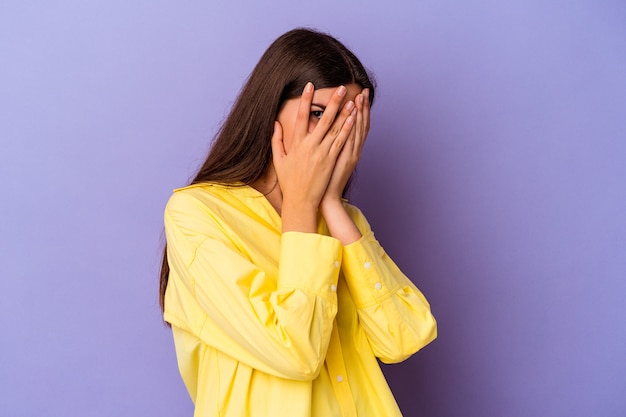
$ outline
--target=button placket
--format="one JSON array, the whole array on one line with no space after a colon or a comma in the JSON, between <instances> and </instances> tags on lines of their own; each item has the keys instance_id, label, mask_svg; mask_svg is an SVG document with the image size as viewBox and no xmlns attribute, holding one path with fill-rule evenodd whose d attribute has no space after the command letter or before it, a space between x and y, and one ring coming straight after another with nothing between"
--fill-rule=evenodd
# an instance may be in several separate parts
<instances>
[{"instance_id":1,"label":"button placket","mask_svg":"<svg viewBox=\"0 0 626 417\"><path fill-rule=\"evenodd\" d=\"M339 335L336 323L333 327L331 339L326 358L328 372L332 382L333 388L342 411L342 415L346 417L356 417L357 413L354 396L353 396L343 358Z\"/></svg>"}]
</instances>

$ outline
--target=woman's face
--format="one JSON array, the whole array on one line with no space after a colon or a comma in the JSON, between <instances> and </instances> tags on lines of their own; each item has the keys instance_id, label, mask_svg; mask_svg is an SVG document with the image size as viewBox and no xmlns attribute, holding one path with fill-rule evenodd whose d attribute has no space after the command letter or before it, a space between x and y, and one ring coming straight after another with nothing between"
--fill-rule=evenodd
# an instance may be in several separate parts
<instances>
[{"instance_id":1,"label":"woman's face","mask_svg":"<svg viewBox=\"0 0 626 417\"><path fill-rule=\"evenodd\" d=\"M300 97L296 97L286 101L278 114L277 121L281 124L283 133L283 139L285 150L288 154L291 145L300 101ZM308 132L312 132L317 124L337 87L331 87L315 90L314 93L310 112ZM346 87L346 94L340 108L349 101L354 101L356 96L362 91L362 87L357 84L348 84Z\"/></svg>"}]
</instances>

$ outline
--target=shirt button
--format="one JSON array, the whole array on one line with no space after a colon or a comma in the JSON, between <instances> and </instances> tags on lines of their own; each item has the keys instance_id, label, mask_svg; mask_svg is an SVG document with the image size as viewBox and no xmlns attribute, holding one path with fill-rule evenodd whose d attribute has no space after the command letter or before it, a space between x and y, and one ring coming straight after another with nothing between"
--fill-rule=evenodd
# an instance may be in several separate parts
<instances>
[{"instance_id":1,"label":"shirt button","mask_svg":"<svg viewBox=\"0 0 626 417\"><path fill-rule=\"evenodd\" d=\"M337 382L341 382L343 381L343 377L340 375L336 377Z\"/></svg>"},{"instance_id":2,"label":"shirt button","mask_svg":"<svg viewBox=\"0 0 626 417\"><path fill-rule=\"evenodd\" d=\"M337 266L337 269L340 265L339 261L335 261L334 264L336 268Z\"/></svg>"},{"instance_id":3,"label":"shirt button","mask_svg":"<svg viewBox=\"0 0 626 417\"><path fill-rule=\"evenodd\" d=\"M374 287L378 290L380 290L382 286L383 285L379 282L375 283Z\"/></svg>"},{"instance_id":4,"label":"shirt button","mask_svg":"<svg viewBox=\"0 0 626 417\"><path fill-rule=\"evenodd\" d=\"M334 292L337 290L337 286L334 284L333 283L330 287L330 289L333 293Z\"/></svg>"},{"instance_id":5,"label":"shirt button","mask_svg":"<svg viewBox=\"0 0 626 417\"><path fill-rule=\"evenodd\" d=\"M365 268L368 269L372 266L371 265L370 262L365 262L364 265Z\"/></svg>"}]
</instances>

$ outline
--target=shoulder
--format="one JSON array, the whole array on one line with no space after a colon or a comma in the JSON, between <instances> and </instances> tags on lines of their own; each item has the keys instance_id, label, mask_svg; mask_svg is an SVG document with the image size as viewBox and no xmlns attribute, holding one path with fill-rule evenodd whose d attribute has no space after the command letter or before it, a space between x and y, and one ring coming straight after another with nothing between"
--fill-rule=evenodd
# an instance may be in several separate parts
<instances>
[{"instance_id":1,"label":"shoulder","mask_svg":"<svg viewBox=\"0 0 626 417\"><path fill-rule=\"evenodd\" d=\"M229 190L230 186L208 183L199 183L180 188L174 190L166 205L164 214L166 224L171 223L182 224L196 221L210 217L214 217L214 213L220 212L223 207L227 206Z\"/></svg>"},{"instance_id":2,"label":"shoulder","mask_svg":"<svg viewBox=\"0 0 626 417\"><path fill-rule=\"evenodd\" d=\"M165 221L177 223L210 222L220 224L238 224L241 219L256 216L264 209L263 203L266 198L253 188L241 183L229 184L207 183L199 183L174 190L165 208Z\"/></svg>"},{"instance_id":3,"label":"shoulder","mask_svg":"<svg viewBox=\"0 0 626 417\"><path fill-rule=\"evenodd\" d=\"M166 208L166 212L174 210L192 210L203 206L207 208L214 206L218 206L227 202L236 191L242 187L237 184L229 185L213 183L198 183L179 188L174 190L168 201Z\"/></svg>"},{"instance_id":4,"label":"shoulder","mask_svg":"<svg viewBox=\"0 0 626 417\"><path fill-rule=\"evenodd\" d=\"M192 213L200 209L207 201L212 199L213 194L211 191L211 185L207 184L194 184L186 187L175 189L168 200L165 209L165 214L166 218L169 216L177 217L177 214L186 213Z\"/></svg>"},{"instance_id":5,"label":"shoulder","mask_svg":"<svg viewBox=\"0 0 626 417\"><path fill-rule=\"evenodd\" d=\"M195 198L196 199L215 198L225 193L228 193L231 188L235 188L235 185L226 185L214 183L197 183L186 186L180 188L174 189L170 201L182 200Z\"/></svg>"}]
</instances>

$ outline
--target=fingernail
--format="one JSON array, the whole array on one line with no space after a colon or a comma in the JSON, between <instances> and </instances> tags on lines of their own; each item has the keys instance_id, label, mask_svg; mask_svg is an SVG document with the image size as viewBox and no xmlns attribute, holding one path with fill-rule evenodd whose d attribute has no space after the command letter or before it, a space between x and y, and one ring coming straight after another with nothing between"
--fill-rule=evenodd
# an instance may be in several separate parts
<instances>
[{"instance_id":1,"label":"fingernail","mask_svg":"<svg viewBox=\"0 0 626 417\"><path fill-rule=\"evenodd\" d=\"M337 91L337 95L341 97L341 96L345 95L346 91L346 87L344 86L340 86Z\"/></svg>"},{"instance_id":2,"label":"fingernail","mask_svg":"<svg viewBox=\"0 0 626 417\"><path fill-rule=\"evenodd\" d=\"M357 98L357 99L359 103L359 104L363 104L364 98L364 93L360 94Z\"/></svg>"},{"instance_id":3,"label":"fingernail","mask_svg":"<svg viewBox=\"0 0 626 417\"><path fill-rule=\"evenodd\" d=\"M354 108L354 103L351 101L349 101L346 105L346 109L348 110L352 110L353 106Z\"/></svg>"},{"instance_id":4,"label":"fingernail","mask_svg":"<svg viewBox=\"0 0 626 417\"><path fill-rule=\"evenodd\" d=\"M307 93L310 93L313 89L313 84L310 82L308 82L305 86L305 90L303 90Z\"/></svg>"}]
</instances>

